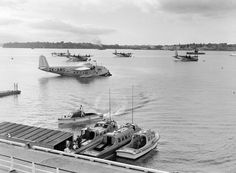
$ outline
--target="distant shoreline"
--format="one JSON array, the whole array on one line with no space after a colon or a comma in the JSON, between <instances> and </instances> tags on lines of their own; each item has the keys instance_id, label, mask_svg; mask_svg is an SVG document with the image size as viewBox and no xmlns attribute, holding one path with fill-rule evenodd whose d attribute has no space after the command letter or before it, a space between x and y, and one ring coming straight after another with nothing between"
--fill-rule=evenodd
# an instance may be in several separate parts
<instances>
[{"instance_id":1,"label":"distant shoreline","mask_svg":"<svg viewBox=\"0 0 236 173\"><path fill-rule=\"evenodd\" d=\"M88 43L82 43L62 42L8 42L10 43L5 43L1 46L4 48L28 48L32 49L37 48L45 49L43 48L50 49L97 49L101 50L108 49L123 49L144 50L172 50L172 51L176 49L181 50L193 50L197 48L198 49L203 51L205 50L210 51L208 50L217 51L236 51L236 44L218 43L197 44L193 43L189 44L185 44L167 45L121 45L117 44L111 45L98 44Z\"/></svg>"}]
</instances>

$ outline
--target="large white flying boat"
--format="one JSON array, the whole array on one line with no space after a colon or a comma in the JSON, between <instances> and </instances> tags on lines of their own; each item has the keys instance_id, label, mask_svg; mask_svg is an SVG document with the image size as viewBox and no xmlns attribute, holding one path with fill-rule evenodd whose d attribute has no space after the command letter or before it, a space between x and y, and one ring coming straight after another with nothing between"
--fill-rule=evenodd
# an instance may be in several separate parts
<instances>
[{"instance_id":1,"label":"large white flying boat","mask_svg":"<svg viewBox=\"0 0 236 173\"><path fill-rule=\"evenodd\" d=\"M107 68L103 66L101 66L95 65L89 62L86 63L81 66L49 66L49 65L45 57L46 56L41 55L39 58L39 69L44 71L58 74L64 76L73 76L81 78L85 78L101 76L111 76L111 74Z\"/></svg>"}]
</instances>

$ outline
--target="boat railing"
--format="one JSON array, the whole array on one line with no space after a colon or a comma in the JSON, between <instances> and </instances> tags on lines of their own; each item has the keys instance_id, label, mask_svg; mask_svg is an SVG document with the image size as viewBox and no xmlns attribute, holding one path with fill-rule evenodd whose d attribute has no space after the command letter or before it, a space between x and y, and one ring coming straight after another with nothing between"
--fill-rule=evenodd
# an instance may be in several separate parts
<instances>
[{"instance_id":1,"label":"boat railing","mask_svg":"<svg viewBox=\"0 0 236 173\"><path fill-rule=\"evenodd\" d=\"M42 147L38 146L29 147L34 150L46 152L60 155L64 156L73 157L73 158L85 160L90 162L94 162L111 166L124 168L126 169L135 170L140 172L157 173L167 173L169 172L154 169L150 168L147 168L139 166L131 165L123 163L113 161L97 158L87 156L71 153L67 153L63 151L56 150ZM27 145L27 144L11 141L3 139L0 139L0 142L18 146L22 147L26 147ZM31 162L33 167L33 165L39 165L41 164ZM59 170L61 170L61 168L58 168L54 167L58 172L56 173L59 173ZM72 171L67 171L67 170L65 171L70 172ZM13 163L13 161L10 162ZM48 166L46 165L45 165L46 167ZM10 157L12 156L7 156ZM1 162L0 165L1 167ZM29 160L28 162L30 162ZM13 159L14 161L14 158Z\"/></svg>"}]
</instances>

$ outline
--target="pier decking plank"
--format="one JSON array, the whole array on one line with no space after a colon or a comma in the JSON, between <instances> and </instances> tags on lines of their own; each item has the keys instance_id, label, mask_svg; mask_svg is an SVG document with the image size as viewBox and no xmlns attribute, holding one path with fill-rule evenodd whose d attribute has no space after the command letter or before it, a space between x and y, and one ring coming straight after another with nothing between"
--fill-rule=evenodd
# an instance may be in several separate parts
<instances>
[{"instance_id":1,"label":"pier decking plank","mask_svg":"<svg viewBox=\"0 0 236 173\"><path fill-rule=\"evenodd\" d=\"M25 135L34 131L38 129L38 127L33 127L27 126L30 127L28 130L24 131L23 132L16 135L15 136L16 138L20 138Z\"/></svg>"},{"instance_id":2,"label":"pier decking plank","mask_svg":"<svg viewBox=\"0 0 236 173\"><path fill-rule=\"evenodd\" d=\"M22 125L17 125L19 126L14 126L14 127L8 130L7 129L7 133L11 134L12 137L12 133L17 131L25 127Z\"/></svg>"},{"instance_id":3,"label":"pier decking plank","mask_svg":"<svg viewBox=\"0 0 236 173\"><path fill-rule=\"evenodd\" d=\"M8 122L1 122L0 125L1 128L3 126L10 123Z\"/></svg>"},{"instance_id":4,"label":"pier decking plank","mask_svg":"<svg viewBox=\"0 0 236 173\"><path fill-rule=\"evenodd\" d=\"M22 138L27 139L27 140L31 138L31 137L36 135L40 132L44 130L45 129L38 128L38 129L32 132L21 137Z\"/></svg>"},{"instance_id":5,"label":"pier decking plank","mask_svg":"<svg viewBox=\"0 0 236 173\"><path fill-rule=\"evenodd\" d=\"M14 137L19 134L31 128L32 127L26 126L23 127L23 128L11 133L11 136Z\"/></svg>"},{"instance_id":6,"label":"pier decking plank","mask_svg":"<svg viewBox=\"0 0 236 173\"><path fill-rule=\"evenodd\" d=\"M16 123L8 123L7 121L7 124L5 124L1 126L0 125L0 130L2 130L6 128L15 124Z\"/></svg>"},{"instance_id":7,"label":"pier decking plank","mask_svg":"<svg viewBox=\"0 0 236 173\"><path fill-rule=\"evenodd\" d=\"M55 139L48 143L50 145L54 145L55 146L56 145L62 141L63 141L69 138L70 136L71 138L71 134L67 133L63 135L56 139Z\"/></svg>"},{"instance_id":8,"label":"pier decking plank","mask_svg":"<svg viewBox=\"0 0 236 173\"><path fill-rule=\"evenodd\" d=\"M20 126L18 124L14 124L12 125L0 130L0 133L5 133L17 127L18 126Z\"/></svg>"},{"instance_id":9,"label":"pier decking plank","mask_svg":"<svg viewBox=\"0 0 236 173\"><path fill-rule=\"evenodd\" d=\"M34 141L38 138L52 131L53 130L45 129L44 130L40 132L29 138L27 139Z\"/></svg>"},{"instance_id":10,"label":"pier decking plank","mask_svg":"<svg viewBox=\"0 0 236 173\"><path fill-rule=\"evenodd\" d=\"M44 135L40 137L35 140L37 142L42 142L52 136L53 136L59 132L54 130L52 132L48 132L50 133Z\"/></svg>"},{"instance_id":11,"label":"pier decking plank","mask_svg":"<svg viewBox=\"0 0 236 173\"><path fill-rule=\"evenodd\" d=\"M51 141L56 139L65 134L63 133L65 132L59 132L58 130L58 133L43 141L45 143L50 143Z\"/></svg>"}]
</instances>

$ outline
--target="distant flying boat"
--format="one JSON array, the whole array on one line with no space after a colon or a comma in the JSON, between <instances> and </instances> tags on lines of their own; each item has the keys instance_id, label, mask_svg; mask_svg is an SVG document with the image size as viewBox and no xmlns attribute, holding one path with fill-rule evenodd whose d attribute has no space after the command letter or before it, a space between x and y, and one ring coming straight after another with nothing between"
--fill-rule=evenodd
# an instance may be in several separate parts
<instances>
[{"instance_id":1,"label":"distant flying boat","mask_svg":"<svg viewBox=\"0 0 236 173\"><path fill-rule=\"evenodd\" d=\"M182 61L198 61L198 55L178 55L178 53L176 49L174 58L178 59Z\"/></svg>"},{"instance_id":2,"label":"distant flying boat","mask_svg":"<svg viewBox=\"0 0 236 173\"><path fill-rule=\"evenodd\" d=\"M196 48L195 47L194 51L185 53L191 55L204 55L206 53L204 52L198 52L200 51Z\"/></svg>"},{"instance_id":3,"label":"distant flying boat","mask_svg":"<svg viewBox=\"0 0 236 173\"><path fill-rule=\"evenodd\" d=\"M64 76L73 76L81 78L87 78L101 76L111 76L111 74L107 68L103 66L94 65L91 63L86 63L81 66L53 66L55 67L49 66L49 65L45 57L46 56L41 55L39 58L39 69L44 71L58 74Z\"/></svg>"},{"instance_id":4,"label":"distant flying boat","mask_svg":"<svg viewBox=\"0 0 236 173\"><path fill-rule=\"evenodd\" d=\"M132 53L116 52L118 51L116 49L115 52L113 54L119 57L131 57L132 55Z\"/></svg>"},{"instance_id":5,"label":"distant flying boat","mask_svg":"<svg viewBox=\"0 0 236 173\"><path fill-rule=\"evenodd\" d=\"M84 55L79 55L81 54L75 55L76 54L72 55L69 51L68 49L66 53L57 53L55 52L51 53L53 57L54 56L65 57L69 59L69 60L76 61L87 61L91 60L90 57L93 56L89 54L87 55L88 54Z\"/></svg>"}]
</instances>

